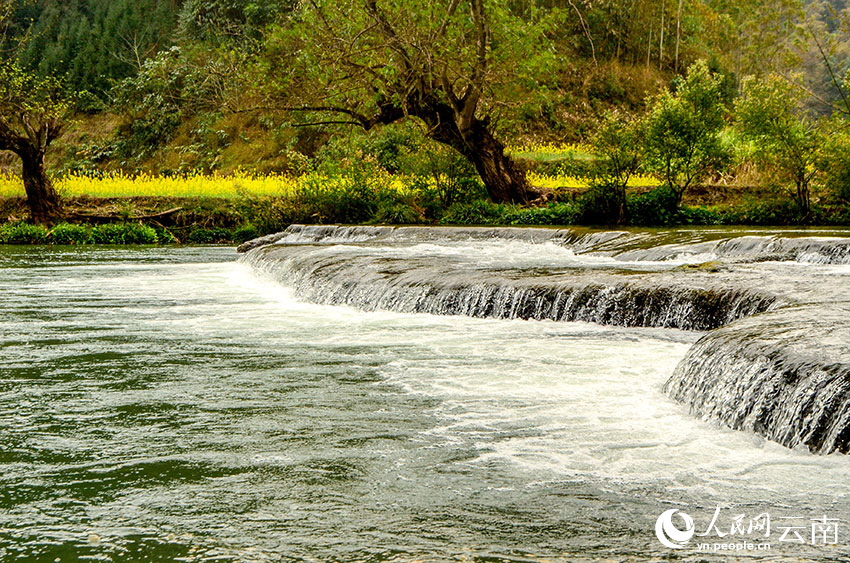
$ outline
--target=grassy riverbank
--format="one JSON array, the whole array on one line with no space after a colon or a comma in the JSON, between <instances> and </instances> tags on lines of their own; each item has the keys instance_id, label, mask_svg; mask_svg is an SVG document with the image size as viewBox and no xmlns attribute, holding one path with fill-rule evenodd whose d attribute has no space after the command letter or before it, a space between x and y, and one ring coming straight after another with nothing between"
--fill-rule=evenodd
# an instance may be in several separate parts
<instances>
[{"instance_id":1,"label":"grassy riverbank","mask_svg":"<svg viewBox=\"0 0 850 563\"><path fill-rule=\"evenodd\" d=\"M84 195L66 197L65 218L53 227L34 226L21 220L27 215L26 200L20 196L0 198L0 244L152 244L175 243L239 243L254 237L282 230L292 223L398 224L548 226L583 225L607 226L597 220L597 194L586 188L561 190L552 202L529 206L494 204L479 196L480 185L468 186L449 206L441 203L439 190L420 187L408 190L367 190L356 186L319 189L300 189L284 195L262 195L244 194L230 198L153 196L95 197ZM702 186L692 192L681 206L676 207L668 191L661 187L638 187L626 197L631 226L722 225L850 225L850 207L838 205L816 205L804 221L787 200L753 196L752 190L734 186Z\"/></svg>"},{"instance_id":2,"label":"grassy riverbank","mask_svg":"<svg viewBox=\"0 0 850 563\"><path fill-rule=\"evenodd\" d=\"M480 179L462 161L439 154L428 163L424 156L374 150L355 159L339 158L298 175L237 172L230 174L192 172L170 175L107 173L69 173L53 179L63 199L63 215L52 228L24 224L28 213L21 180L13 174L0 174L0 243L28 244L235 243L284 229L290 224L362 224L612 226L612 208L618 205L609 186L599 180L598 159L590 146L544 144L509 148L509 152L526 170L531 184L548 191L548 198L526 205L491 203ZM769 187L744 173L715 183L692 186L679 203L674 193L655 176L635 174L629 178L623 195L619 226L738 225L782 226L795 225L850 225L850 204L826 195L814 198L810 209L804 214L784 190Z\"/></svg>"}]
</instances>

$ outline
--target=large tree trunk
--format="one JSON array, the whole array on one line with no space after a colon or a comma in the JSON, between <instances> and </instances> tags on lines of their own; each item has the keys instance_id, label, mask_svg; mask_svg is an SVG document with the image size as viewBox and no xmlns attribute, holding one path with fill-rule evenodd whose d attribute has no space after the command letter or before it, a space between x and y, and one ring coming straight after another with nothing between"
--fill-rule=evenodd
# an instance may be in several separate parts
<instances>
[{"instance_id":1,"label":"large tree trunk","mask_svg":"<svg viewBox=\"0 0 850 563\"><path fill-rule=\"evenodd\" d=\"M456 114L452 107L429 99L427 103L411 104L412 113L424 121L429 127L429 136L436 141L454 148L464 156L473 164L480 176L491 199L497 203L527 203L541 195L528 184L525 171L509 156L505 154L505 147L490 131L488 120L474 118L470 126L462 131L457 123Z\"/></svg>"},{"instance_id":2,"label":"large tree trunk","mask_svg":"<svg viewBox=\"0 0 850 563\"><path fill-rule=\"evenodd\" d=\"M44 152L31 147L31 149L23 151L19 154L22 160L22 175L32 221L38 224L50 224L62 211L58 194L54 188L50 179L46 172L44 164Z\"/></svg>"},{"instance_id":3,"label":"large tree trunk","mask_svg":"<svg viewBox=\"0 0 850 563\"><path fill-rule=\"evenodd\" d=\"M525 172L510 156L506 155L504 145L492 135L484 122L476 120L472 131L466 137L466 141L462 147L455 147L470 160L478 172L492 200L497 203L517 202L526 203L540 195L534 191L528 183Z\"/></svg>"}]
</instances>

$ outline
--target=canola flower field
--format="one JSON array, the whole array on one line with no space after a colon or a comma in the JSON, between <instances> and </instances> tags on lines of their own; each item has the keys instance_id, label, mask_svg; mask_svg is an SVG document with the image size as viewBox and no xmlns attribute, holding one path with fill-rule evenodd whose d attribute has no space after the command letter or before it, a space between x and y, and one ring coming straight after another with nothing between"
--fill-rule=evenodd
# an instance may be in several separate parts
<instances>
[{"instance_id":1,"label":"canola flower field","mask_svg":"<svg viewBox=\"0 0 850 563\"><path fill-rule=\"evenodd\" d=\"M575 143L567 144L539 143L537 144L528 144L507 148L505 152L513 157L545 162L558 161L567 159L580 160L591 160L595 158L589 146Z\"/></svg>"},{"instance_id":2,"label":"canola flower field","mask_svg":"<svg viewBox=\"0 0 850 563\"><path fill-rule=\"evenodd\" d=\"M56 188L63 197L84 196L107 198L130 197L168 197L233 198L245 196L285 196L293 194L308 178L312 181L326 184L328 188L346 181L346 178L298 177L274 174L268 175L256 175L245 173L237 173L232 175L206 174L197 173L184 176L159 176L144 174L134 176L117 173L94 176L71 174L53 180ZM583 189L589 186L588 179L566 175L547 175L530 172L527 177L532 185L555 190L562 189ZM22 180L15 176L0 173L0 197L13 197L25 195ZM373 178L372 181L405 192L413 182L408 177L387 175L387 178ZM656 186L660 184L654 177L640 175L630 178L629 186L636 187Z\"/></svg>"},{"instance_id":3,"label":"canola flower field","mask_svg":"<svg viewBox=\"0 0 850 563\"><path fill-rule=\"evenodd\" d=\"M329 189L352 180L344 177L322 177L315 174L296 176L277 174L255 174L247 172L237 172L229 175L192 173L186 175L164 176L145 174L131 175L120 173L111 173L91 175L73 173L54 179L55 186L62 197L85 196L104 198L141 197L233 198L249 196L285 196L294 194L300 187L308 183ZM584 159L593 158L587 147L580 145L561 145L543 144L511 148L507 151L514 156L546 161L557 159ZM528 178L532 185L555 190L562 189L582 189L590 186L587 179L564 174L541 174L530 172ZM392 188L402 192L407 191L416 183L413 178L388 174L372 175L369 180L375 187ZM21 178L0 172L0 197L14 197L25 195ZM638 175L630 179L629 186L655 186L660 183L651 176Z\"/></svg>"},{"instance_id":4,"label":"canola flower field","mask_svg":"<svg viewBox=\"0 0 850 563\"><path fill-rule=\"evenodd\" d=\"M282 175L256 175L241 173L231 175L205 174L196 173L183 176L159 176L146 174L130 175L119 173L88 175L73 173L54 179L54 185L62 197L85 196L106 198L123 197L180 197L233 198L246 195L286 195L292 193L298 183L298 179ZM24 192L22 181L16 176L0 174L0 197L23 196Z\"/></svg>"}]
</instances>

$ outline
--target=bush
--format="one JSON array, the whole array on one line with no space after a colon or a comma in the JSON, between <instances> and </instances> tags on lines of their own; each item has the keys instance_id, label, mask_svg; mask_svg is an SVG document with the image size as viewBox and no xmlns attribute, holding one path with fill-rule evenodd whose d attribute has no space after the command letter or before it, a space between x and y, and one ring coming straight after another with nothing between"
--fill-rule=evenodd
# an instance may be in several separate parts
<instances>
[{"instance_id":1,"label":"bush","mask_svg":"<svg viewBox=\"0 0 850 563\"><path fill-rule=\"evenodd\" d=\"M242 243L260 236L259 231L251 224L244 224L233 231L232 238L234 242Z\"/></svg>"},{"instance_id":2,"label":"bush","mask_svg":"<svg viewBox=\"0 0 850 563\"><path fill-rule=\"evenodd\" d=\"M630 217L630 224L638 226L664 226L673 224L677 218L678 204L679 200L677 195L672 189L665 185L643 194L637 195L628 195L626 203L628 216Z\"/></svg>"},{"instance_id":3,"label":"bush","mask_svg":"<svg viewBox=\"0 0 850 563\"><path fill-rule=\"evenodd\" d=\"M21 222L7 224L0 226L0 242L7 244L41 244L45 243L47 236L47 230L44 226L30 224Z\"/></svg>"},{"instance_id":4,"label":"bush","mask_svg":"<svg viewBox=\"0 0 850 563\"><path fill-rule=\"evenodd\" d=\"M483 200L478 200L468 203L456 203L446 210L439 223L445 225L482 225L498 223L500 218L505 212L505 206L496 204Z\"/></svg>"},{"instance_id":5,"label":"bush","mask_svg":"<svg viewBox=\"0 0 850 563\"><path fill-rule=\"evenodd\" d=\"M773 200L751 201L733 209L728 213L725 222L732 224L741 224L771 226L778 226L798 224L805 218L801 209L797 203L791 200L784 199L782 200Z\"/></svg>"},{"instance_id":6,"label":"bush","mask_svg":"<svg viewBox=\"0 0 850 563\"><path fill-rule=\"evenodd\" d=\"M155 229L149 226L135 223L113 223L95 226L93 229L92 234L92 242L99 244L117 244L121 245L134 244L155 244L158 242L157 233Z\"/></svg>"},{"instance_id":7,"label":"bush","mask_svg":"<svg viewBox=\"0 0 850 563\"><path fill-rule=\"evenodd\" d=\"M724 223L724 217L720 214L706 207L700 206L681 206L678 211L678 216L677 223L687 225L715 225Z\"/></svg>"},{"instance_id":8,"label":"bush","mask_svg":"<svg viewBox=\"0 0 850 563\"><path fill-rule=\"evenodd\" d=\"M160 244L175 244L179 242L177 238L167 229L162 227L155 227L157 242Z\"/></svg>"},{"instance_id":9,"label":"bush","mask_svg":"<svg viewBox=\"0 0 850 563\"><path fill-rule=\"evenodd\" d=\"M595 183L583 194L578 198L577 218L582 224L601 225L612 225L621 223L626 214L625 191L621 185L605 182L607 183Z\"/></svg>"},{"instance_id":10,"label":"bush","mask_svg":"<svg viewBox=\"0 0 850 563\"><path fill-rule=\"evenodd\" d=\"M194 243L216 243L229 242L233 239L232 234L228 229L220 228L204 229L206 228L196 228L191 231L188 237L188 241Z\"/></svg>"},{"instance_id":11,"label":"bush","mask_svg":"<svg viewBox=\"0 0 850 563\"><path fill-rule=\"evenodd\" d=\"M375 215L375 222L383 224L415 224L424 222L421 212L408 203L400 202L394 202L387 204L382 204L378 209Z\"/></svg>"},{"instance_id":12,"label":"bush","mask_svg":"<svg viewBox=\"0 0 850 563\"><path fill-rule=\"evenodd\" d=\"M317 178L306 180L303 185L298 188L295 199L298 204L318 223L334 222L347 223L358 223L368 221L372 218L377 206L377 194L364 179L355 177L350 180L343 180L336 182Z\"/></svg>"},{"instance_id":13,"label":"bush","mask_svg":"<svg viewBox=\"0 0 850 563\"><path fill-rule=\"evenodd\" d=\"M545 207L532 207L528 208L516 207L510 208L505 211L499 219L499 223L513 225L556 225L560 226L574 224L577 219L577 207L571 204L565 203L551 203Z\"/></svg>"},{"instance_id":14,"label":"bush","mask_svg":"<svg viewBox=\"0 0 850 563\"><path fill-rule=\"evenodd\" d=\"M89 226L64 223L60 223L53 228L47 235L48 241L54 244L63 244L67 245L78 244L87 244L92 242L92 230Z\"/></svg>"}]
</instances>

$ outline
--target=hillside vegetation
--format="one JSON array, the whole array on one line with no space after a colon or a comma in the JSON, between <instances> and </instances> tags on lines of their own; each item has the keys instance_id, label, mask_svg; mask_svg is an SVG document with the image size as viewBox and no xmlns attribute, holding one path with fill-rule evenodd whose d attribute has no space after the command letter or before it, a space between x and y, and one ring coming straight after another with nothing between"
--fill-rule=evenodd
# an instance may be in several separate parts
<instances>
[{"instance_id":1,"label":"hillside vegetation","mask_svg":"<svg viewBox=\"0 0 850 563\"><path fill-rule=\"evenodd\" d=\"M262 233L296 222L655 225L737 223L770 224L847 224L850 219L850 103L845 79L850 55L846 7L843 2L638 0L632 3L546 0L506 4L479 0L420 3L392 0L347 3L233 0L49 1L3 0L0 4L2 64L6 85L0 85L0 117L27 139L27 124L52 115L58 125L43 147L48 179L64 203L35 213L22 153L0 137L0 209L11 224L31 216L42 222L144 221L187 241L192 231L223 229L215 239L230 240L234 230ZM15 115L29 111L31 115L19 123Z\"/></svg>"}]
</instances>

